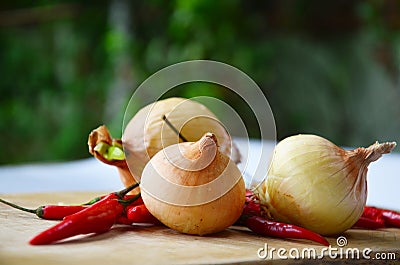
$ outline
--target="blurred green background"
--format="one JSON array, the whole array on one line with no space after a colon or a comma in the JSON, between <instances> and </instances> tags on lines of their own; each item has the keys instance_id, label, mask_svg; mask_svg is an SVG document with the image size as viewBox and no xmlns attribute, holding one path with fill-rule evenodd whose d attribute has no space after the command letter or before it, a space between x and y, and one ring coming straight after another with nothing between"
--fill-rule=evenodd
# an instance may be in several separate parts
<instances>
[{"instance_id":1,"label":"blurred green background","mask_svg":"<svg viewBox=\"0 0 400 265\"><path fill-rule=\"evenodd\" d=\"M340 145L351 146L365 146L375 141L400 140L400 86L400 5L399 1L361 1L275 0L271 1L219 0L132 1L124 0L100 1L19 1L6 1L0 3L0 120L1 142L0 164L8 164L39 161L54 161L78 159L89 156L86 143L89 132L99 125L106 124L115 137L120 137L124 110L134 89L154 72L174 63L194 59L210 59L227 63L247 73L264 91L275 115L278 140L296 133L312 133L321 135ZM187 97L204 94L221 98L228 97L224 91L215 87L194 85L174 91L176 95ZM250 136L257 137L257 132L250 127ZM247 107L242 112L246 116Z\"/></svg>"}]
</instances>

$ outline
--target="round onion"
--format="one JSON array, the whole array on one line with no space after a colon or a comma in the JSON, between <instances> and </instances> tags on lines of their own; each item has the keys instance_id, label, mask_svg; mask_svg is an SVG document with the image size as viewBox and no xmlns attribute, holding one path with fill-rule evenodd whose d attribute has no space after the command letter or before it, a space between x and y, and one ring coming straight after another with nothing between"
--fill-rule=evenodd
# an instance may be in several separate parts
<instances>
[{"instance_id":1,"label":"round onion","mask_svg":"<svg viewBox=\"0 0 400 265\"><path fill-rule=\"evenodd\" d=\"M297 135L285 139L276 146L267 179L258 187L258 194L262 204L266 205L269 213L275 220L298 225L323 235L336 235L341 233L353 226L362 214L367 198L367 168L370 163L380 158L383 154L388 153L395 147L396 142L380 144L376 143L367 148L359 148L347 151L340 148L324 138L314 135Z\"/></svg>"},{"instance_id":2,"label":"round onion","mask_svg":"<svg viewBox=\"0 0 400 265\"><path fill-rule=\"evenodd\" d=\"M230 136L214 114L210 110L200 103L189 99L175 97L158 101L144 107L129 121L122 136L122 140L128 166L136 181L140 180L144 167L151 158L162 149L168 146L184 141L177 133L178 132L188 141L198 141L206 132L210 132L214 134L218 140L220 151L233 159L236 163L240 162L240 155ZM165 122L165 117L169 122L177 131L175 131ZM135 180L132 178L123 183L131 183Z\"/></svg>"},{"instance_id":3,"label":"round onion","mask_svg":"<svg viewBox=\"0 0 400 265\"><path fill-rule=\"evenodd\" d=\"M182 233L202 235L218 232L233 224L241 215L245 200L245 185L240 171L231 159L218 150L217 140L214 134L207 133L197 142L188 142L172 145L158 152L145 167L142 175L141 186L142 197L146 206L155 217L167 226Z\"/></svg>"}]
</instances>

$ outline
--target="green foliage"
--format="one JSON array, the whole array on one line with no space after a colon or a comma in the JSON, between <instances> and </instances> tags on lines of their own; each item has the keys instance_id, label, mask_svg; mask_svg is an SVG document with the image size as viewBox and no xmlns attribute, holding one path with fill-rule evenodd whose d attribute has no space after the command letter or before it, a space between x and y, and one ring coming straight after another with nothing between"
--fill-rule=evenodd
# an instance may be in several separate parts
<instances>
[{"instance_id":1,"label":"green foliage","mask_svg":"<svg viewBox=\"0 0 400 265\"><path fill-rule=\"evenodd\" d=\"M115 1L40 1L33 5L28 1L8 2L4 12L68 5L72 15L58 18L40 19L8 25L0 25L0 128L3 150L0 154L0 163L12 163L77 159L88 156L86 141L90 131L101 124L109 125L116 138L120 136L124 109L134 88L156 71L174 63L194 59L209 59L228 63L247 73L263 90L269 100L275 115L279 139L298 132L319 134L341 145L354 146L367 145L376 140L395 140L399 142L400 120L399 90L397 85L400 60L400 33L382 16L383 1L354 2L349 10L332 3L325 8L316 1L239 1L184 0L168 1L152 0L148 1L122 1L129 9L130 35L110 26L110 8ZM241 116L250 117L252 112L239 98L223 88L210 84L197 84L178 86L163 97L178 96L189 97L205 95L221 99L236 105ZM114 94L112 83L121 78L120 71L127 71L129 88ZM328 19L339 15L347 16L351 10L352 20L340 23ZM110 116L110 110L115 111L109 96L121 96L119 108ZM257 137L256 123L249 118L248 125L250 136ZM115 69L121 61L128 66Z\"/></svg>"}]
</instances>

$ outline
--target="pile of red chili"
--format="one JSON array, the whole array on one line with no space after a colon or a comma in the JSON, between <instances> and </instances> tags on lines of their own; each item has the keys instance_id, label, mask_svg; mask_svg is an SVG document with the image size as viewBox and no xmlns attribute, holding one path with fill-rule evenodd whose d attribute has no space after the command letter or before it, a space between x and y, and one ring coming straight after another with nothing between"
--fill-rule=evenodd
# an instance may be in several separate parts
<instances>
[{"instance_id":1,"label":"pile of red chili","mask_svg":"<svg viewBox=\"0 0 400 265\"><path fill-rule=\"evenodd\" d=\"M114 224L120 224L131 225L135 223L161 224L148 210L144 204L139 194L135 195L127 195L127 193L137 187L140 184L134 184L126 189L103 196L94 198L90 202L80 205L65 206L53 205L42 206L35 209L28 209L0 199L0 202L7 204L15 208L28 212L36 214L38 217L49 220L63 220L50 228L42 232L30 240L30 244L35 245L42 245L49 244L78 235L92 234L93 233L97 234L106 232L110 230ZM251 191L247 191L246 196L246 202L241 217L236 224L247 227L255 233L264 236L287 238L304 239L313 241L328 247L329 243L325 238L318 234L298 226L273 221L262 217L260 204L255 196ZM400 228L400 213L393 211L366 206L363 214L353 228L359 228L376 229L388 227L395 227Z\"/></svg>"},{"instance_id":2,"label":"pile of red chili","mask_svg":"<svg viewBox=\"0 0 400 265\"><path fill-rule=\"evenodd\" d=\"M42 206L35 209L28 209L0 199L0 202L4 203L18 209L35 214L41 218L49 220L62 220L61 222L42 232L28 242L33 245L42 245L49 244L78 235L95 233L97 234L109 231L114 224L122 224L145 223L158 224L158 221L149 213L142 200L140 194L134 195L127 195L127 193L139 185L135 184L126 189L96 198L87 203L80 205L66 206L52 205Z\"/></svg>"}]
</instances>

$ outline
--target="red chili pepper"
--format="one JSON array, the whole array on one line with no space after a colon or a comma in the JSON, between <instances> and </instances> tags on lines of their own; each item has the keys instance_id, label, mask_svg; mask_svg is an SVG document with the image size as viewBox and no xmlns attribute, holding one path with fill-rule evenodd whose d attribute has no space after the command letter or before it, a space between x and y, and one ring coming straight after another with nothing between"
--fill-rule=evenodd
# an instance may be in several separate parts
<instances>
[{"instance_id":1,"label":"red chili pepper","mask_svg":"<svg viewBox=\"0 0 400 265\"><path fill-rule=\"evenodd\" d=\"M0 202L10 206L17 209L27 212L36 214L40 218L48 220L61 220L65 217L69 215L73 214L82 210L106 197L108 195L102 195L104 196L99 196L83 204L79 205L49 205L41 206L35 209L26 208L7 201L0 198ZM130 194L123 197L123 200L129 200L138 196ZM141 197L138 197L134 205L143 204L143 201Z\"/></svg>"},{"instance_id":2,"label":"red chili pepper","mask_svg":"<svg viewBox=\"0 0 400 265\"><path fill-rule=\"evenodd\" d=\"M254 192L248 189L246 189L246 193L245 197L246 195L246 200L250 198L254 197Z\"/></svg>"},{"instance_id":3,"label":"red chili pepper","mask_svg":"<svg viewBox=\"0 0 400 265\"><path fill-rule=\"evenodd\" d=\"M365 217L361 216L357 222L353 226L353 228L358 228L373 229L385 228L385 223L383 219L372 219Z\"/></svg>"},{"instance_id":4,"label":"red chili pepper","mask_svg":"<svg viewBox=\"0 0 400 265\"><path fill-rule=\"evenodd\" d=\"M142 197L137 198L138 195L126 195L125 197L124 195L124 200L131 200L136 197L137 199L132 203L128 205L125 209L125 214L119 217L117 221L118 224L131 225L134 221L128 219L127 214L128 210L138 205L144 204L143 203Z\"/></svg>"},{"instance_id":5,"label":"red chili pepper","mask_svg":"<svg viewBox=\"0 0 400 265\"><path fill-rule=\"evenodd\" d=\"M367 218L372 219L378 222L384 222L386 228L387 227L395 227L400 228L400 213L395 211L368 206L365 206L362 216Z\"/></svg>"},{"instance_id":6,"label":"red chili pepper","mask_svg":"<svg viewBox=\"0 0 400 265\"><path fill-rule=\"evenodd\" d=\"M126 215L128 219L129 220L133 223L141 223L158 224L161 222L152 215L144 204L140 205L132 206L128 206L126 210Z\"/></svg>"},{"instance_id":7,"label":"red chili pepper","mask_svg":"<svg viewBox=\"0 0 400 265\"><path fill-rule=\"evenodd\" d=\"M125 215L121 215L120 218L119 216L116 223L119 224L128 225L132 225L133 222L128 219Z\"/></svg>"},{"instance_id":8,"label":"red chili pepper","mask_svg":"<svg viewBox=\"0 0 400 265\"><path fill-rule=\"evenodd\" d=\"M246 197L245 204L243 210L242 215L247 216L261 216L261 210L260 203L258 202L256 197L252 191L248 190L246 190Z\"/></svg>"},{"instance_id":9,"label":"red chili pepper","mask_svg":"<svg viewBox=\"0 0 400 265\"><path fill-rule=\"evenodd\" d=\"M52 227L42 232L30 240L29 243L33 245L41 245L50 244L63 239L82 234L99 233L103 233L111 229L112 226L116 223L117 219L123 212L124 208L114 196L108 196L107 197L83 210L74 214L65 217L63 221Z\"/></svg>"},{"instance_id":10,"label":"red chili pepper","mask_svg":"<svg viewBox=\"0 0 400 265\"><path fill-rule=\"evenodd\" d=\"M14 208L27 212L36 214L40 218L48 220L61 220L65 217L72 214L76 213L82 210L106 197L106 195L100 196L93 199L88 202L81 205L51 205L41 206L35 209L31 209L23 207L2 199L0 199L0 202L8 205ZM122 198L125 200L129 200L133 198L138 195L126 195ZM135 202L134 205L143 204L143 200L140 196Z\"/></svg>"},{"instance_id":11,"label":"red chili pepper","mask_svg":"<svg viewBox=\"0 0 400 265\"><path fill-rule=\"evenodd\" d=\"M66 216L73 214L82 210L86 208L86 206L81 205L71 206L49 205L45 206L41 206L35 209L29 209L4 200L0 198L0 202L1 202L10 206L17 209L27 212L36 214L39 218L50 220L61 220Z\"/></svg>"},{"instance_id":12,"label":"red chili pepper","mask_svg":"<svg viewBox=\"0 0 400 265\"><path fill-rule=\"evenodd\" d=\"M75 206L65 206L49 205L47 206L43 206L38 208L37 215L38 217L49 220L61 220L65 217L83 210L88 207L79 205Z\"/></svg>"},{"instance_id":13,"label":"red chili pepper","mask_svg":"<svg viewBox=\"0 0 400 265\"><path fill-rule=\"evenodd\" d=\"M385 221L386 226L389 227L393 227L400 228L400 213L395 211L388 210L384 210L383 213L383 217Z\"/></svg>"},{"instance_id":14,"label":"red chili pepper","mask_svg":"<svg viewBox=\"0 0 400 265\"><path fill-rule=\"evenodd\" d=\"M364 209L362 216L370 219L381 219L382 217L383 209L379 209L375 207L365 206Z\"/></svg>"},{"instance_id":15,"label":"red chili pepper","mask_svg":"<svg viewBox=\"0 0 400 265\"><path fill-rule=\"evenodd\" d=\"M98 233L102 233L108 231L117 221L124 211L125 204L129 204L140 197L140 193L127 201L121 201L122 198L131 190L139 185L135 184L121 191L109 194L99 201L81 211L64 218L63 221L39 234L30 240L30 244L37 245L50 244L57 241L81 234Z\"/></svg>"},{"instance_id":16,"label":"red chili pepper","mask_svg":"<svg viewBox=\"0 0 400 265\"><path fill-rule=\"evenodd\" d=\"M294 225L277 222L271 221L268 220L259 216L251 216L253 217L248 217L245 221L246 226L251 230L257 234L265 236L269 236L282 238L286 238L307 239L321 244L327 246L331 245L325 238L318 234L303 228Z\"/></svg>"}]
</instances>

